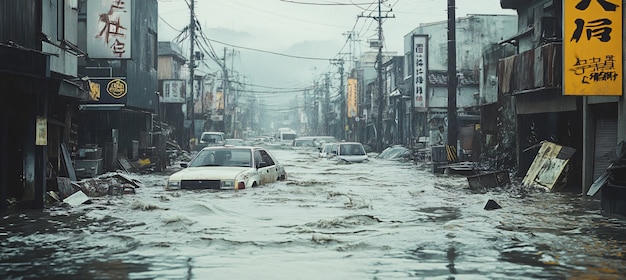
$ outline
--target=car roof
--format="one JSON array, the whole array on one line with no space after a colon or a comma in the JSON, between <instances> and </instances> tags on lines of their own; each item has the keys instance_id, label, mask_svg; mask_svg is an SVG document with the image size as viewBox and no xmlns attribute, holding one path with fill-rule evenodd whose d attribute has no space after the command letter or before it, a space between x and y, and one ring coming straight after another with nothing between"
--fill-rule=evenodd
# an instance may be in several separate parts
<instances>
[{"instance_id":1,"label":"car roof","mask_svg":"<svg viewBox=\"0 0 626 280\"><path fill-rule=\"evenodd\" d=\"M223 146L211 146L203 148L202 150L211 150L230 149L249 149L253 150L260 149L266 150L262 147L254 146L240 146L230 145L227 145Z\"/></svg>"},{"instance_id":2,"label":"car roof","mask_svg":"<svg viewBox=\"0 0 626 280\"><path fill-rule=\"evenodd\" d=\"M301 140L318 139L334 139L336 140L335 136L323 135L319 135L315 136L301 136L295 139L296 140Z\"/></svg>"},{"instance_id":3,"label":"car roof","mask_svg":"<svg viewBox=\"0 0 626 280\"><path fill-rule=\"evenodd\" d=\"M355 145L353 144L362 145L362 143L358 142L338 142L340 143L335 143L338 144L343 145L348 144Z\"/></svg>"}]
</instances>

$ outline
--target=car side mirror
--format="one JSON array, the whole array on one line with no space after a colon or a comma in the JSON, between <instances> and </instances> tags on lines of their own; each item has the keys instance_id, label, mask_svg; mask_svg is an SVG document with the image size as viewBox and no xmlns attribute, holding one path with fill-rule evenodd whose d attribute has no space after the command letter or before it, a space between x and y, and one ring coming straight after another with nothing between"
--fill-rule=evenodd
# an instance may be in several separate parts
<instances>
[{"instance_id":1,"label":"car side mirror","mask_svg":"<svg viewBox=\"0 0 626 280\"><path fill-rule=\"evenodd\" d=\"M180 163L180 166L183 168L187 168L188 167L188 163L186 162L182 163Z\"/></svg>"}]
</instances>

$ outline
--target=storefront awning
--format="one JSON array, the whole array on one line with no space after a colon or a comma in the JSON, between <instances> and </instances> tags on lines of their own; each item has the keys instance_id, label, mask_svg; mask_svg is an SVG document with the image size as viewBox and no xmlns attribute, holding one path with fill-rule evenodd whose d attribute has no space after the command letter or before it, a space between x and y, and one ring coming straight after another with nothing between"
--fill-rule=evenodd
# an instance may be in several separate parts
<instances>
[{"instance_id":1,"label":"storefront awning","mask_svg":"<svg viewBox=\"0 0 626 280\"><path fill-rule=\"evenodd\" d=\"M126 106L123 104L82 104L78 106L80 111L117 111L122 109Z\"/></svg>"},{"instance_id":2,"label":"storefront awning","mask_svg":"<svg viewBox=\"0 0 626 280\"><path fill-rule=\"evenodd\" d=\"M84 81L80 80L80 82L76 82L65 79L60 80L58 95L63 96L74 98L81 100L89 100L89 93Z\"/></svg>"}]
</instances>

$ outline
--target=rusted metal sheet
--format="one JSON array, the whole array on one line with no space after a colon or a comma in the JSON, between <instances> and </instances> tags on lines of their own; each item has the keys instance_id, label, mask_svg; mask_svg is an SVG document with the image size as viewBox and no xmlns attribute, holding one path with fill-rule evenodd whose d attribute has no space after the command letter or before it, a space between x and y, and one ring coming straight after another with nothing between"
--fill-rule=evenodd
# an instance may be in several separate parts
<instances>
[{"instance_id":1,"label":"rusted metal sheet","mask_svg":"<svg viewBox=\"0 0 626 280\"><path fill-rule=\"evenodd\" d=\"M548 88L561 88L562 81L562 47L561 43L549 43L537 48L528 50L524 52L498 60L498 81L500 93L507 94L517 94L541 90Z\"/></svg>"},{"instance_id":2,"label":"rusted metal sheet","mask_svg":"<svg viewBox=\"0 0 626 280\"><path fill-rule=\"evenodd\" d=\"M570 147L561 146L544 140L530 168L522 181L522 185L532 187L542 187L552 191L558 189L561 185L561 176L566 169L570 159L572 157L576 150Z\"/></svg>"}]
</instances>

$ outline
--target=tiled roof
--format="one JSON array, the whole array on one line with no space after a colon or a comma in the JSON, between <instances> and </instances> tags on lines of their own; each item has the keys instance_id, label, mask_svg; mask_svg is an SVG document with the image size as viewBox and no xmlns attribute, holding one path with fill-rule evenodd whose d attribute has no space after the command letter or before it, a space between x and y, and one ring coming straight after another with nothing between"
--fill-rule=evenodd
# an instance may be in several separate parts
<instances>
[{"instance_id":1,"label":"tiled roof","mask_svg":"<svg viewBox=\"0 0 626 280\"><path fill-rule=\"evenodd\" d=\"M177 57L182 60L186 59L183 55L181 50L179 46L172 42L166 41L161 41L159 42L158 43L158 55L161 56L173 56Z\"/></svg>"}]
</instances>

